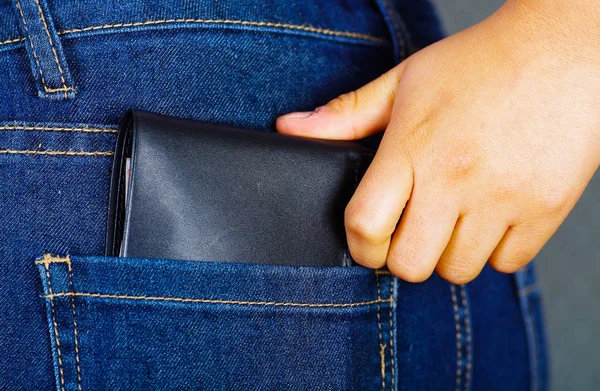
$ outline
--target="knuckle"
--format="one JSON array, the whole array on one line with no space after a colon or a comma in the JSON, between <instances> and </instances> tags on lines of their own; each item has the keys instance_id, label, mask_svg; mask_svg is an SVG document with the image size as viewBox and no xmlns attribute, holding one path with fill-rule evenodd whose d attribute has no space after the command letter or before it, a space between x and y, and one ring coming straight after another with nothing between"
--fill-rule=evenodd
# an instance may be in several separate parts
<instances>
[{"instance_id":1,"label":"knuckle","mask_svg":"<svg viewBox=\"0 0 600 391\"><path fill-rule=\"evenodd\" d=\"M445 180L452 183L462 182L467 178L474 174L485 159L485 154L483 148L479 146L476 142L464 142L455 143L442 149L435 159L436 169Z\"/></svg>"},{"instance_id":2,"label":"knuckle","mask_svg":"<svg viewBox=\"0 0 600 391\"><path fill-rule=\"evenodd\" d=\"M540 212L545 213L549 213L558 212L562 211L565 207L568 201L568 191L565 187L560 185L560 184L565 182L556 182L556 186L551 187L538 192L536 203L538 207Z\"/></svg>"},{"instance_id":3,"label":"knuckle","mask_svg":"<svg viewBox=\"0 0 600 391\"><path fill-rule=\"evenodd\" d=\"M389 251L387 262L388 268L392 274L406 281L415 283L427 280L432 274L434 270L433 266L429 267L430 262L423 262L419 255L423 253L418 251L417 251L415 246L408 245L402 247L402 251Z\"/></svg>"},{"instance_id":4,"label":"knuckle","mask_svg":"<svg viewBox=\"0 0 600 391\"><path fill-rule=\"evenodd\" d=\"M464 266L466 264L464 262L456 261L444 261L439 264L436 268L437 274L445 280L451 283L459 285L467 283L475 279L479 274L480 270L474 267Z\"/></svg>"},{"instance_id":5,"label":"knuckle","mask_svg":"<svg viewBox=\"0 0 600 391\"><path fill-rule=\"evenodd\" d=\"M488 263L495 270L499 272L508 274L513 273L517 271L527 263L525 262L519 262L513 259L509 260L505 259L490 259Z\"/></svg>"},{"instance_id":6,"label":"knuckle","mask_svg":"<svg viewBox=\"0 0 600 391\"><path fill-rule=\"evenodd\" d=\"M420 270L412 266L410 262L405 261L393 260L388 259L387 266L391 273L405 281L413 283L418 283L423 282L429 278L434 271Z\"/></svg>"},{"instance_id":7,"label":"knuckle","mask_svg":"<svg viewBox=\"0 0 600 391\"><path fill-rule=\"evenodd\" d=\"M345 213L345 225L347 233L351 236L358 238L368 243L378 243L384 240L386 235L383 235L380 228L376 225L372 219L365 215L353 212L347 206Z\"/></svg>"},{"instance_id":8,"label":"knuckle","mask_svg":"<svg viewBox=\"0 0 600 391\"><path fill-rule=\"evenodd\" d=\"M359 97L357 91L352 91L340 95L329 102L328 106L336 112L343 113L347 111L354 111L358 107L359 101Z\"/></svg>"}]
</instances>

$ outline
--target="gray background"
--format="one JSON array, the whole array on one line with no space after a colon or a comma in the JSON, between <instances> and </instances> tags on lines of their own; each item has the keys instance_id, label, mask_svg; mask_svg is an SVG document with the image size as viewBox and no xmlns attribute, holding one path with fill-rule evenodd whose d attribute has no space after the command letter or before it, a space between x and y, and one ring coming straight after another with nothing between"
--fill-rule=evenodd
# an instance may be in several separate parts
<instances>
[{"instance_id":1,"label":"gray background","mask_svg":"<svg viewBox=\"0 0 600 391\"><path fill-rule=\"evenodd\" d=\"M600 284L595 283L600 279L600 242L598 238L600 231L600 169L587 188L577 205L561 227L536 258L539 284L544 294L544 302L551 353L552 390L600 390L600 307L598 303L600 296ZM452 33L476 23L491 14L503 4L504 0L434 0L447 32Z\"/></svg>"}]
</instances>

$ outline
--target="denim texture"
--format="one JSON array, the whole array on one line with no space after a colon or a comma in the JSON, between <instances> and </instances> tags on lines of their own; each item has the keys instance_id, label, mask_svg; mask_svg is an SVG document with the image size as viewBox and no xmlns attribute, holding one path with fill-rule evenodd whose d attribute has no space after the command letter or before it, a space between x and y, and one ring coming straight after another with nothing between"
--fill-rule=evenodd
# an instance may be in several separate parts
<instances>
[{"instance_id":1,"label":"denim texture","mask_svg":"<svg viewBox=\"0 0 600 391\"><path fill-rule=\"evenodd\" d=\"M540 300L532 265L513 275L500 274L486 267L479 278L465 286L453 286L435 275L422 284L408 284L384 272L361 268L303 268L103 257L111 164L118 122L127 109L140 109L170 115L247 127L260 131L273 131L276 117L290 111L309 110L380 76L416 49L441 38L441 30L429 5L421 1L361 0L301 1L279 0L176 1L0 0L0 292L0 346L4 359L0 369L0 390L206 389L421 390L545 390L546 354ZM378 136L363 141L377 144Z\"/></svg>"}]
</instances>

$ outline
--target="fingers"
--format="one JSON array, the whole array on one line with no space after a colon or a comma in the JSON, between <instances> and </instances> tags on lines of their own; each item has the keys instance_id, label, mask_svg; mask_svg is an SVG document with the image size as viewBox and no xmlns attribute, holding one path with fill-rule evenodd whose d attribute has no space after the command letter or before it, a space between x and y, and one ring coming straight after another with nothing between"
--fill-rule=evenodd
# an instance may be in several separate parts
<instances>
[{"instance_id":1,"label":"fingers","mask_svg":"<svg viewBox=\"0 0 600 391\"><path fill-rule=\"evenodd\" d=\"M455 227L453 234L436 267L436 271L441 277L454 284L463 284L472 280L477 277L485 265L488 259L506 232L506 226L498 223L490 224L489 217L485 215L474 216L468 214L460 217Z\"/></svg>"},{"instance_id":2,"label":"fingers","mask_svg":"<svg viewBox=\"0 0 600 391\"><path fill-rule=\"evenodd\" d=\"M458 216L458 211L443 202L443 197L436 196L434 192L415 188L406 208L396 231L392 237L387 263L389 270L395 275L409 282L421 282L427 279L433 272L439 259L451 238Z\"/></svg>"},{"instance_id":3,"label":"fingers","mask_svg":"<svg viewBox=\"0 0 600 391\"><path fill-rule=\"evenodd\" d=\"M279 117L276 122L276 129L281 133L328 139L338 139L351 140L360 139L384 129L389 121L399 82L406 64L402 63L383 75L357 90L341 95L322 106L311 112L295 112Z\"/></svg>"},{"instance_id":4,"label":"fingers","mask_svg":"<svg viewBox=\"0 0 600 391\"><path fill-rule=\"evenodd\" d=\"M525 225L518 225L509 227L498 245L491 255L488 261L491 267L500 272L507 273L512 273L518 270L529 262L537 255L544 245L556 231L560 224L547 223L537 227Z\"/></svg>"},{"instance_id":5,"label":"fingers","mask_svg":"<svg viewBox=\"0 0 600 391\"><path fill-rule=\"evenodd\" d=\"M404 208L411 194L413 183L413 175L411 166L407 159L398 153L392 160L383 145L374 158L347 206L345 212L345 222L347 241L352 258L358 263L366 267L377 268L385 265L391 238Z\"/></svg>"}]
</instances>

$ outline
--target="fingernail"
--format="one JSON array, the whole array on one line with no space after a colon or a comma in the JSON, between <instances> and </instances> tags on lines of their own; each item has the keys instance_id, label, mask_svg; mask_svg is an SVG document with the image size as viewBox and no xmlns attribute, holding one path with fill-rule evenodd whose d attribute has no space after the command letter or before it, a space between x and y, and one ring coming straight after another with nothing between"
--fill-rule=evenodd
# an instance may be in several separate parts
<instances>
[{"instance_id":1,"label":"fingernail","mask_svg":"<svg viewBox=\"0 0 600 391\"><path fill-rule=\"evenodd\" d=\"M318 107L312 111L300 112L293 112L282 116L282 118L291 119L301 119L310 117L318 113L322 109L322 105Z\"/></svg>"}]
</instances>

